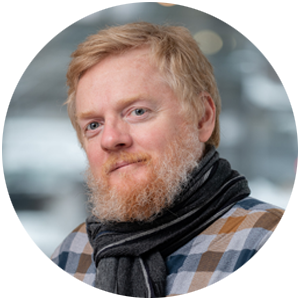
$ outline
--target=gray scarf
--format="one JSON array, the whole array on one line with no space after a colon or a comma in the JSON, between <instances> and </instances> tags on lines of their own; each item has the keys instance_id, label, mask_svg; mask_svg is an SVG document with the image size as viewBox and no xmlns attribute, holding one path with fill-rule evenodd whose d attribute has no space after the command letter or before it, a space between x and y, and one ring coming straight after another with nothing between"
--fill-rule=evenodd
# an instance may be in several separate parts
<instances>
[{"instance_id":1,"label":"gray scarf","mask_svg":"<svg viewBox=\"0 0 300 300\"><path fill-rule=\"evenodd\" d=\"M86 222L89 239L94 251L93 257L97 268L95 286L100 289L121 295L147 298L165 296L166 271L165 258L196 236L226 212L238 201L248 196L250 192L246 179L236 171L232 170L230 164L225 160L220 158L214 147L211 148L193 171L189 182L184 186L183 190L176 198L174 206L162 212L160 216L151 222L137 222L101 224L99 220L94 216L89 217Z\"/></svg>"}]
</instances>

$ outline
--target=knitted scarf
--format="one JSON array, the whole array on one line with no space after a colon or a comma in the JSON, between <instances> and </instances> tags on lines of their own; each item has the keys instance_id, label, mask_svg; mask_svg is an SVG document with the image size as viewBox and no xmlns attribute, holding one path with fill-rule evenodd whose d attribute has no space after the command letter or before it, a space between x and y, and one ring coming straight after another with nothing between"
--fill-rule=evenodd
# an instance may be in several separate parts
<instances>
[{"instance_id":1,"label":"knitted scarf","mask_svg":"<svg viewBox=\"0 0 300 300\"><path fill-rule=\"evenodd\" d=\"M217 151L212 146L191 174L190 180L185 184L182 192L175 199L174 206L163 211L161 215L151 222L124 222L120 223L114 222L103 224L94 216L87 217L86 224L90 243L94 250L93 258L97 269L96 274L95 287L110 292L127 296L151 298L149 297L161 297L165 296L166 271L165 258L196 236L226 212L238 201L248 196L250 192L246 179L236 171L231 169L229 162L220 158Z\"/></svg>"}]
</instances>

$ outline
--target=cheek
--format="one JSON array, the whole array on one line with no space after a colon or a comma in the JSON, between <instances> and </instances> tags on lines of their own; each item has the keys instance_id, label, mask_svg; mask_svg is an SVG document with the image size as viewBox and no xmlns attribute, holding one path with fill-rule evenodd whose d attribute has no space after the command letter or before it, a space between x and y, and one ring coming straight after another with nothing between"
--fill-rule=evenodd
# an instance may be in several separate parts
<instances>
[{"instance_id":1,"label":"cheek","mask_svg":"<svg viewBox=\"0 0 300 300\"><path fill-rule=\"evenodd\" d=\"M158 128L152 129L148 128L148 129L138 136L136 136L135 143L136 141L136 145L144 151L156 156L158 156L164 152L167 146L172 139L173 133L165 127L163 126Z\"/></svg>"},{"instance_id":2,"label":"cheek","mask_svg":"<svg viewBox=\"0 0 300 300\"><path fill-rule=\"evenodd\" d=\"M99 150L99 147L94 147L91 145L90 145L85 149L86 153L90 166L92 170L99 168L103 165L103 154L102 156Z\"/></svg>"}]
</instances>

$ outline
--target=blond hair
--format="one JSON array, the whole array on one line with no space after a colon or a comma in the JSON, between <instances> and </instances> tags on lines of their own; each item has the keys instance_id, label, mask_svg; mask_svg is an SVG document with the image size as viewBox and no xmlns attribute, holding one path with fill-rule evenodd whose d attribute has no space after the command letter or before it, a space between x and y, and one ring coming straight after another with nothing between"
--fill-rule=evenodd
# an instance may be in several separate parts
<instances>
[{"instance_id":1,"label":"blond hair","mask_svg":"<svg viewBox=\"0 0 300 300\"><path fill-rule=\"evenodd\" d=\"M76 130L79 141L82 143L81 136L81 131L76 119L76 112L75 99L77 86L81 76L90 68L95 65L108 56L113 55L120 54L135 48L144 47L148 47L155 63L161 74L182 104L189 107L191 112L201 115L203 112L203 98L199 97L200 92L205 92L209 93L213 100L216 107L216 118L214 131L207 143L217 147L220 139L219 119L219 115L221 107L221 102L217 86L213 72L213 68L201 51L197 43L193 38L191 34L186 28L177 26L157 25L145 22L137 22L120 26L110 27L90 36L82 43L78 47L76 51L72 53L72 59L69 66L67 74L67 83L69 87L67 100L68 112L72 124Z\"/></svg>"}]
</instances>

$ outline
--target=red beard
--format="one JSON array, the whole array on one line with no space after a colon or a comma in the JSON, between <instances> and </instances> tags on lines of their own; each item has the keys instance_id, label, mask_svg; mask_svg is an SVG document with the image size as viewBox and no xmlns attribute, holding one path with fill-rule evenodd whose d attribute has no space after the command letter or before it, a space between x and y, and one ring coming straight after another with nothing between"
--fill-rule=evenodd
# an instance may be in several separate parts
<instances>
[{"instance_id":1,"label":"red beard","mask_svg":"<svg viewBox=\"0 0 300 300\"><path fill-rule=\"evenodd\" d=\"M93 208L92 213L96 215L102 222L109 221L127 222L138 221L151 221L165 208L170 207L173 203L175 195L180 192L182 184L188 180L188 175L192 169L196 166L198 161L202 154L203 144L199 142L196 132L191 131L186 128L183 134L179 134L176 138L171 141L164 154L160 158L155 158L146 153L135 153L119 152L111 155L104 165L100 176L96 179L89 168L87 171L87 182L91 192L90 198ZM121 184L114 186L110 183L110 173L118 163L124 161L131 163L137 162L147 168L145 177L137 180L133 173L125 172L122 176Z\"/></svg>"}]
</instances>

